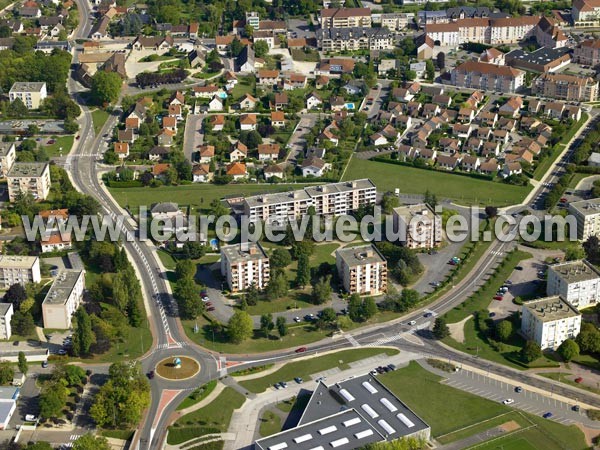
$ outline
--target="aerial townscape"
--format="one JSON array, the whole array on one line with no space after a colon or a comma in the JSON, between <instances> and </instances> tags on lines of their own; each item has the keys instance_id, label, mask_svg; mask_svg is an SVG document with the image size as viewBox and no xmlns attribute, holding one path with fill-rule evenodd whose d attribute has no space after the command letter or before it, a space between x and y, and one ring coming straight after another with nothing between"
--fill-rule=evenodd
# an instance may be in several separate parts
<instances>
[{"instance_id":1,"label":"aerial townscape","mask_svg":"<svg viewBox=\"0 0 600 450\"><path fill-rule=\"evenodd\" d=\"M600 447L600 0L345 0L214 0L203 2L176 0L0 0L0 450L327 450L497 450L582 450Z\"/></svg>"}]
</instances>

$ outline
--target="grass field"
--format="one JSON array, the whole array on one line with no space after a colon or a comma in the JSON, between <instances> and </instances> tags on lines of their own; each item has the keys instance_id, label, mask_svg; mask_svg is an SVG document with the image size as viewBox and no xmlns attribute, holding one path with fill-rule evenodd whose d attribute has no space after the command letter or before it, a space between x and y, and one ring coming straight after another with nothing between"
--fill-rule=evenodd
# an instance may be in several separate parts
<instances>
[{"instance_id":1,"label":"grass field","mask_svg":"<svg viewBox=\"0 0 600 450\"><path fill-rule=\"evenodd\" d=\"M260 378L239 382L242 386L251 392L257 393L262 392L275 383L282 381L291 381L296 377L307 378L311 375L322 371L337 367L343 370L349 368L348 363L356 361L384 353L391 356L399 352L393 349L369 348L359 348L334 353L318 357L310 358L299 361L286 364L280 369L275 372Z\"/></svg>"},{"instance_id":2,"label":"grass field","mask_svg":"<svg viewBox=\"0 0 600 450\"><path fill-rule=\"evenodd\" d=\"M165 269L170 270L175 270L176 266L176 262L175 260L170 254L163 250L159 249L157 253Z\"/></svg>"},{"instance_id":3,"label":"grass field","mask_svg":"<svg viewBox=\"0 0 600 450\"><path fill-rule=\"evenodd\" d=\"M110 114L106 111L102 109L97 109L92 112L92 117L94 132L97 135L101 130L103 126L107 120Z\"/></svg>"},{"instance_id":4,"label":"grass field","mask_svg":"<svg viewBox=\"0 0 600 450\"><path fill-rule=\"evenodd\" d=\"M192 394L185 398L177 408L177 410L182 410L196 404L208 396L215 388L217 384L217 380L212 380L204 385L196 389Z\"/></svg>"},{"instance_id":5,"label":"grass field","mask_svg":"<svg viewBox=\"0 0 600 450\"><path fill-rule=\"evenodd\" d=\"M281 430L282 426L280 416L270 410L266 410L260 419L259 433L262 437L266 437L277 433Z\"/></svg>"},{"instance_id":6,"label":"grass field","mask_svg":"<svg viewBox=\"0 0 600 450\"><path fill-rule=\"evenodd\" d=\"M179 444L196 437L215 432L224 432L227 430L234 410L242 406L246 398L231 387L226 387L213 402L206 406L183 416L176 421L174 426L169 427L169 431L167 439L167 443L172 445Z\"/></svg>"},{"instance_id":7,"label":"grass field","mask_svg":"<svg viewBox=\"0 0 600 450\"><path fill-rule=\"evenodd\" d=\"M56 137L54 144L47 145L43 146L46 152L49 157L58 157L62 153L63 156L67 155L70 151L73 145L74 137L72 134L67 136ZM43 141L47 143L47 140Z\"/></svg>"},{"instance_id":8,"label":"grass field","mask_svg":"<svg viewBox=\"0 0 600 450\"><path fill-rule=\"evenodd\" d=\"M577 377L568 373L552 372L542 372L537 374L539 375L571 386L581 389L587 390L596 394L600 394L600 389L594 388L582 383L577 383L573 380Z\"/></svg>"},{"instance_id":9,"label":"grass field","mask_svg":"<svg viewBox=\"0 0 600 450\"><path fill-rule=\"evenodd\" d=\"M521 202L531 189L531 186L525 187L511 185L483 180L447 173L379 162L352 158L343 177L346 180L363 178L368 176L375 184L379 191L394 191L397 187L401 193L416 194L424 194L427 189L440 198L448 198L460 204L468 205L475 204L493 204L499 206L511 205Z\"/></svg>"},{"instance_id":10,"label":"grass field","mask_svg":"<svg viewBox=\"0 0 600 450\"><path fill-rule=\"evenodd\" d=\"M584 173L574 173L572 176L568 186L569 189L574 189L580 181L591 176L594 176L594 174Z\"/></svg>"},{"instance_id":11,"label":"grass field","mask_svg":"<svg viewBox=\"0 0 600 450\"><path fill-rule=\"evenodd\" d=\"M305 185L301 184L234 184L226 185L196 184L177 186L164 186L157 188L109 188L110 193L121 206L129 206L135 214L140 205L151 205L158 202L168 202L176 199L179 206L191 205L193 212L209 210L211 202L216 199L220 200L226 197L235 196L248 196L271 192L279 192L300 189Z\"/></svg>"}]
</instances>

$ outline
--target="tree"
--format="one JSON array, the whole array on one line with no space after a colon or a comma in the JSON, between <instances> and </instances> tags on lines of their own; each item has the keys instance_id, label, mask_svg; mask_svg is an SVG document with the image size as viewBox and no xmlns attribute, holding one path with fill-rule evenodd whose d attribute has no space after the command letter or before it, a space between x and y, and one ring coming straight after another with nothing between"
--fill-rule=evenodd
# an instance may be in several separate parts
<instances>
[{"instance_id":1,"label":"tree","mask_svg":"<svg viewBox=\"0 0 600 450\"><path fill-rule=\"evenodd\" d=\"M529 363L536 360L542 356L542 352L540 346L534 341L528 340L524 345L521 351L521 357L525 362Z\"/></svg>"},{"instance_id":2,"label":"tree","mask_svg":"<svg viewBox=\"0 0 600 450\"><path fill-rule=\"evenodd\" d=\"M583 249L579 244L575 244L575 245L568 246L564 251L565 251L565 260L568 261L572 261L579 260L585 258L585 253Z\"/></svg>"},{"instance_id":3,"label":"tree","mask_svg":"<svg viewBox=\"0 0 600 450\"><path fill-rule=\"evenodd\" d=\"M497 216L498 212L498 208L493 206L486 206L485 209L486 216L490 219L491 219Z\"/></svg>"},{"instance_id":4,"label":"tree","mask_svg":"<svg viewBox=\"0 0 600 450\"><path fill-rule=\"evenodd\" d=\"M284 268L291 264L292 260L290 252L284 248L276 248L271 255L270 260L271 267L278 268Z\"/></svg>"},{"instance_id":5,"label":"tree","mask_svg":"<svg viewBox=\"0 0 600 450\"><path fill-rule=\"evenodd\" d=\"M176 283L173 294L178 305L181 318L186 319L196 319L199 314L201 313L203 305L198 296L198 290L195 282L192 278L187 277L179 279Z\"/></svg>"},{"instance_id":6,"label":"tree","mask_svg":"<svg viewBox=\"0 0 600 450\"><path fill-rule=\"evenodd\" d=\"M54 418L58 417L62 414L62 410L65 406L67 401L68 389L59 381L51 381L53 382L46 383L39 397L40 416L45 419Z\"/></svg>"},{"instance_id":7,"label":"tree","mask_svg":"<svg viewBox=\"0 0 600 450\"><path fill-rule=\"evenodd\" d=\"M118 74L114 72L107 72L99 69L92 78L91 95L93 100L96 104L101 106L105 104L114 103L119 97L122 85L122 80Z\"/></svg>"},{"instance_id":8,"label":"tree","mask_svg":"<svg viewBox=\"0 0 600 450\"><path fill-rule=\"evenodd\" d=\"M12 366L9 362L0 362L0 385L6 385L11 383L14 377L14 370Z\"/></svg>"},{"instance_id":9,"label":"tree","mask_svg":"<svg viewBox=\"0 0 600 450\"><path fill-rule=\"evenodd\" d=\"M285 317L281 316L278 316L276 320L276 327L281 338L288 334L288 328L287 323Z\"/></svg>"},{"instance_id":10,"label":"tree","mask_svg":"<svg viewBox=\"0 0 600 450\"><path fill-rule=\"evenodd\" d=\"M274 270L270 278L269 283L266 288L266 295L267 299L272 300L279 298L283 296L287 293L289 287L289 283L286 274L281 270Z\"/></svg>"},{"instance_id":11,"label":"tree","mask_svg":"<svg viewBox=\"0 0 600 450\"><path fill-rule=\"evenodd\" d=\"M331 299L332 290L331 285L331 275L326 275L328 276L320 277L313 285L311 297L313 303L317 305L325 303Z\"/></svg>"},{"instance_id":12,"label":"tree","mask_svg":"<svg viewBox=\"0 0 600 450\"><path fill-rule=\"evenodd\" d=\"M576 336L576 341L580 348L580 352L585 353L596 353L600 352L600 333L594 324L587 322L583 322L581 326L581 330L577 337Z\"/></svg>"},{"instance_id":13,"label":"tree","mask_svg":"<svg viewBox=\"0 0 600 450\"><path fill-rule=\"evenodd\" d=\"M250 149L254 149L258 148L258 145L262 144L263 141L261 135L257 131L254 130L250 131L243 131L240 133L239 140Z\"/></svg>"},{"instance_id":14,"label":"tree","mask_svg":"<svg viewBox=\"0 0 600 450\"><path fill-rule=\"evenodd\" d=\"M600 264L600 241L598 237L592 234L583 244L583 248L586 254L588 260L593 264Z\"/></svg>"},{"instance_id":15,"label":"tree","mask_svg":"<svg viewBox=\"0 0 600 450\"><path fill-rule=\"evenodd\" d=\"M27 294L24 287L20 284L16 283L16 284L11 285L4 296L3 301L6 303L12 303L15 311L20 309L21 303L27 299Z\"/></svg>"},{"instance_id":16,"label":"tree","mask_svg":"<svg viewBox=\"0 0 600 450\"><path fill-rule=\"evenodd\" d=\"M34 333L35 328L35 324L31 312L24 313L19 310L15 311L11 320L11 327L14 333L21 336L28 336Z\"/></svg>"},{"instance_id":17,"label":"tree","mask_svg":"<svg viewBox=\"0 0 600 450\"><path fill-rule=\"evenodd\" d=\"M178 280L186 278L193 280L195 276L196 272L196 265L191 261L186 259L177 261L175 271L176 276Z\"/></svg>"},{"instance_id":18,"label":"tree","mask_svg":"<svg viewBox=\"0 0 600 450\"><path fill-rule=\"evenodd\" d=\"M362 302L358 294L352 294L348 301L348 316L353 322L357 322L361 321L362 317Z\"/></svg>"},{"instance_id":19,"label":"tree","mask_svg":"<svg viewBox=\"0 0 600 450\"><path fill-rule=\"evenodd\" d=\"M240 41L236 36L231 43L229 47L229 49L231 56L236 57L240 54L243 48L243 46Z\"/></svg>"},{"instance_id":20,"label":"tree","mask_svg":"<svg viewBox=\"0 0 600 450\"><path fill-rule=\"evenodd\" d=\"M434 80L435 76L435 68L432 60L427 58L426 63L426 76L427 80L432 81Z\"/></svg>"},{"instance_id":21,"label":"tree","mask_svg":"<svg viewBox=\"0 0 600 450\"><path fill-rule=\"evenodd\" d=\"M371 297L366 297L363 301L362 309L361 313L364 320L367 320L371 318L377 314L378 310L377 306L374 299Z\"/></svg>"},{"instance_id":22,"label":"tree","mask_svg":"<svg viewBox=\"0 0 600 450\"><path fill-rule=\"evenodd\" d=\"M251 283L249 287L247 288L246 293L244 297L244 299L249 306L253 306L257 304L259 299L259 292L255 284Z\"/></svg>"},{"instance_id":23,"label":"tree","mask_svg":"<svg viewBox=\"0 0 600 450\"><path fill-rule=\"evenodd\" d=\"M269 50L269 47L266 41L262 40L257 40L259 41L255 41L253 45L255 53L255 56L261 58L268 54Z\"/></svg>"},{"instance_id":24,"label":"tree","mask_svg":"<svg viewBox=\"0 0 600 450\"><path fill-rule=\"evenodd\" d=\"M183 254L184 252L186 258L193 259L198 259L205 255L206 251L206 247L197 241L189 241L184 243L183 250Z\"/></svg>"},{"instance_id":25,"label":"tree","mask_svg":"<svg viewBox=\"0 0 600 450\"><path fill-rule=\"evenodd\" d=\"M437 55L436 60L437 58L437 65L439 70L441 70L445 68L445 53L443 52L439 52Z\"/></svg>"},{"instance_id":26,"label":"tree","mask_svg":"<svg viewBox=\"0 0 600 450\"><path fill-rule=\"evenodd\" d=\"M73 348L72 346L73 353L77 356L84 356L88 354L91 346L94 343L95 339L90 317L83 307L81 307L74 313L75 325L75 330L73 334Z\"/></svg>"},{"instance_id":27,"label":"tree","mask_svg":"<svg viewBox=\"0 0 600 450\"><path fill-rule=\"evenodd\" d=\"M298 259L297 266L296 283L299 287L304 288L310 281L310 270L308 254L302 253Z\"/></svg>"},{"instance_id":28,"label":"tree","mask_svg":"<svg viewBox=\"0 0 600 450\"><path fill-rule=\"evenodd\" d=\"M579 346L575 340L571 339L566 339L557 349L559 354L564 361L568 362L580 355L580 350Z\"/></svg>"},{"instance_id":29,"label":"tree","mask_svg":"<svg viewBox=\"0 0 600 450\"><path fill-rule=\"evenodd\" d=\"M448 326L444 317L437 317L435 320L433 330L433 335L438 339L442 339L450 335L450 331Z\"/></svg>"},{"instance_id":30,"label":"tree","mask_svg":"<svg viewBox=\"0 0 600 450\"><path fill-rule=\"evenodd\" d=\"M273 317L271 313L267 313L260 316L260 329L263 334L268 338L271 330L273 329L275 325L273 321Z\"/></svg>"},{"instance_id":31,"label":"tree","mask_svg":"<svg viewBox=\"0 0 600 450\"><path fill-rule=\"evenodd\" d=\"M27 359L24 353L25 352L20 351L18 354L18 367L20 372L26 375L28 371L28 366Z\"/></svg>"},{"instance_id":32,"label":"tree","mask_svg":"<svg viewBox=\"0 0 600 450\"><path fill-rule=\"evenodd\" d=\"M496 326L495 330L497 338L502 342L507 342L511 336L513 332L513 328L512 323L508 320L501 320Z\"/></svg>"},{"instance_id":33,"label":"tree","mask_svg":"<svg viewBox=\"0 0 600 450\"><path fill-rule=\"evenodd\" d=\"M16 98L15 100L10 103L7 109L7 116L14 118L19 118L28 117L29 111L25 105L20 98Z\"/></svg>"},{"instance_id":34,"label":"tree","mask_svg":"<svg viewBox=\"0 0 600 450\"><path fill-rule=\"evenodd\" d=\"M424 202L428 204L433 208L434 208L434 210L437 205L438 204L436 195L432 193L427 189L424 195Z\"/></svg>"},{"instance_id":35,"label":"tree","mask_svg":"<svg viewBox=\"0 0 600 450\"><path fill-rule=\"evenodd\" d=\"M398 196L391 192L387 192L383 194L381 202L381 206L383 213L387 214L391 214L393 209L401 205Z\"/></svg>"},{"instance_id":36,"label":"tree","mask_svg":"<svg viewBox=\"0 0 600 450\"><path fill-rule=\"evenodd\" d=\"M104 436L95 436L89 433L80 437L73 442L73 450L111 450L111 446L108 441Z\"/></svg>"},{"instance_id":37,"label":"tree","mask_svg":"<svg viewBox=\"0 0 600 450\"><path fill-rule=\"evenodd\" d=\"M230 319L228 323L228 335L232 343L238 344L251 337L253 332L253 322L251 317L246 311L236 311Z\"/></svg>"}]
</instances>

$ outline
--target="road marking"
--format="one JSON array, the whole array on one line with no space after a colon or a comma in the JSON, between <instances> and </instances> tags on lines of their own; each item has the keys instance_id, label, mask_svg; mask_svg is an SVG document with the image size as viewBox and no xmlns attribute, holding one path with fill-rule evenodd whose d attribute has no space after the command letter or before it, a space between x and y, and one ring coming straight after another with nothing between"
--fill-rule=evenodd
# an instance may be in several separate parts
<instances>
[{"instance_id":1,"label":"road marking","mask_svg":"<svg viewBox=\"0 0 600 450\"><path fill-rule=\"evenodd\" d=\"M344 336L353 347L359 347L360 345L360 343L350 334L344 333Z\"/></svg>"}]
</instances>

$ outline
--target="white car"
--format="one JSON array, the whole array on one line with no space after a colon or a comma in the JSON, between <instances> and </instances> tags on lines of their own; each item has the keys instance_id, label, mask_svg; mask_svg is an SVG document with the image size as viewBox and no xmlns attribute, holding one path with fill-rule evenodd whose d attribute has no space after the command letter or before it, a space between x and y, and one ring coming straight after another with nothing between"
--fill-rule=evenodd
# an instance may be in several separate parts
<instances>
[{"instance_id":1,"label":"white car","mask_svg":"<svg viewBox=\"0 0 600 450\"><path fill-rule=\"evenodd\" d=\"M202 297L202 302L209 302L210 298L209 300L209 297L205 296L206 297Z\"/></svg>"},{"instance_id":2,"label":"white car","mask_svg":"<svg viewBox=\"0 0 600 450\"><path fill-rule=\"evenodd\" d=\"M298 323L302 321L301 320L299 317L295 317L294 320L297 324Z\"/></svg>"},{"instance_id":3,"label":"white car","mask_svg":"<svg viewBox=\"0 0 600 450\"><path fill-rule=\"evenodd\" d=\"M514 403L515 402L514 399L508 398L510 399L506 399L501 402L505 405L510 405Z\"/></svg>"},{"instance_id":4,"label":"white car","mask_svg":"<svg viewBox=\"0 0 600 450\"><path fill-rule=\"evenodd\" d=\"M25 417L25 420L29 422L33 422L37 420L37 418L36 416L31 414L27 414Z\"/></svg>"},{"instance_id":5,"label":"white car","mask_svg":"<svg viewBox=\"0 0 600 450\"><path fill-rule=\"evenodd\" d=\"M408 325L412 326L416 325L417 322L414 320L412 320L408 322Z\"/></svg>"}]
</instances>

